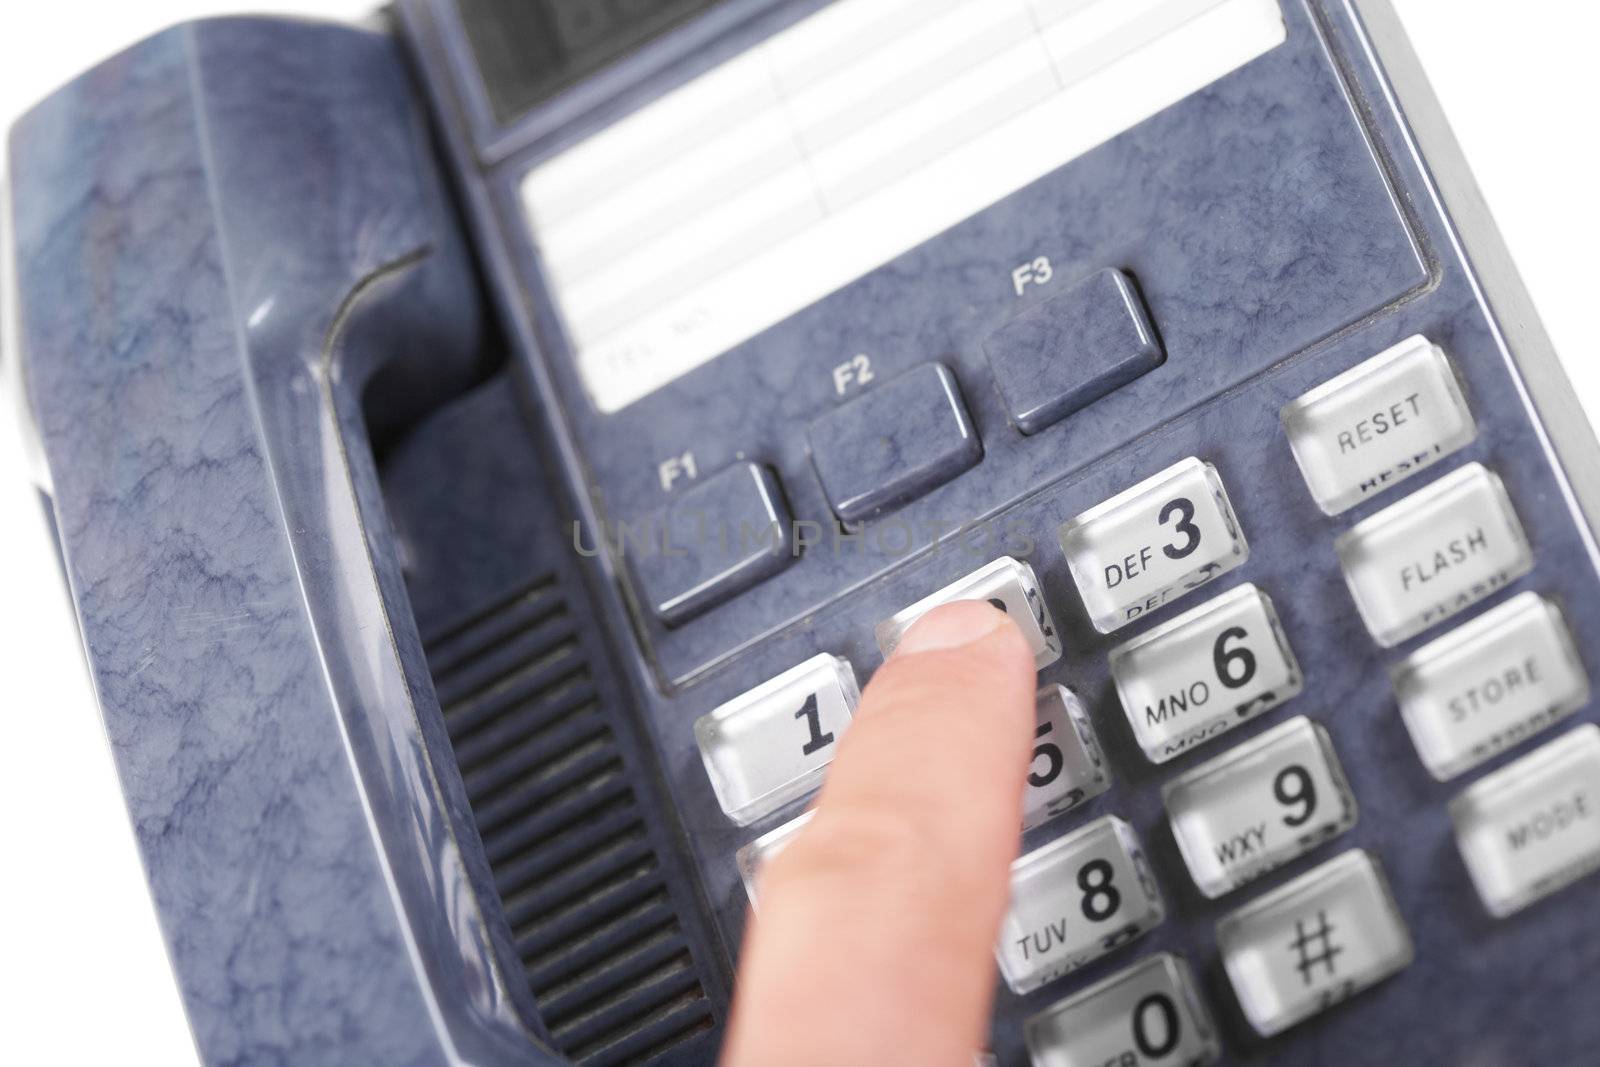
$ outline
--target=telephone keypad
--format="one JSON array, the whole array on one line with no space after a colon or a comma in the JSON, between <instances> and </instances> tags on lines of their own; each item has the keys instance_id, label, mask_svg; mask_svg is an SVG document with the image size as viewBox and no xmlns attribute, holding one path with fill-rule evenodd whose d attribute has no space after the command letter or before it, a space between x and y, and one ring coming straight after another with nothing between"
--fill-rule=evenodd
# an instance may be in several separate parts
<instances>
[{"instance_id":1,"label":"telephone keypad","mask_svg":"<svg viewBox=\"0 0 1600 1067\"><path fill-rule=\"evenodd\" d=\"M983 600L1008 613L1022 631L1035 655L1036 669L1041 669L1060 659L1062 648L1055 623L1045 602L1040 584L1030 564L1009 557L1002 557L898 612L875 627L876 642L885 658L891 655L913 623L933 608L946 603L965 600Z\"/></svg>"},{"instance_id":2,"label":"telephone keypad","mask_svg":"<svg viewBox=\"0 0 1600 1067\"><path fill-rule=\"evenodd\" d=\"M1421 336L1413 336L1303 395L1283 408L1281 419L1295 457L1316 502L1326 515L1335 515L1422 470L1472 442L1477 430L1458 380L1443 349Z\"/></svg>"},{"instance_id":3,"label":"telephone keypad","mask_svg":"<svg viewBox=\"0 0 1600 1067\"><path fill-rule=\"evenodd\" d=\"M1001 973L1012 991L1024 994L1128 943L1161 923L1166 909L1134 830L1117 816L1105 816L1018 859L1012 867L1012 905L1001 927L997 956Z\"/></svg>"},{"instance_id":4,"label":"telephone keypad","mask_svg":"<svg viewBox=\"0 0 1600 1067\"><path fill-rule=\"evenodd\" d=\"M1485 907L1497 918L1504 918L1600 868L1600 726L1583 724L1476 782L1452 802L1450 809L1459 849Z\"/></svg>"},{"instance_id":5,"label":"telephone keypad","mask_svg":"<svg viewBox=\"0 0 1600 1067\"><path fill-rule=\"evenodd\" d=\"M1336 546L1351 594L1372 637L1384 648L1393 646L1441 622L1498 591L1533 568L1533 557L1524 529L1498 476L1477 462L1459 468L1354 526L1339 537Z\"/></svg>"},{"instance_id":6,"label":"telephone keypad","mask_svg":"<svg viewBox=\"0 0 1600 1067\"><path fill-rule=\"evenodd\" d=\"M1139 962L1033 1016L1026 1024L1026 1041L1033 1067L1143 1067L1157 1064L1196 1067L1216 1061L1221 1050L1216 1027L1198 994L1188 963L1171 953L1160 953Z\"/></svg>"},{"instance_id":7,"label":"telephone keypad","mask_svg":"<svg viewBox=\"0 0 1600 1067\"><path fill-rule=\"evenodd\" d=\"M1110 633L1180 597L1245 562L1249 550L1219 475L1210 464L1191 456L1068 521L1058 531L1060 544L1093 626L1101 633Z\"/></svg>"},{"instance_id":8,"label":"telephone keypad","mask_svg":"<svg viewBox=\"0 0 1600 1067\"><path fill-rule=\"evenodd\" d=\"M1413 942L1378 865L1364 850L1347 851L1226 916L1217 925L1217 939L1226 972L1246 1019L1262 1037L1271 1037L1406 968L1414 957Z\"/></svg>"},{"instance_id":9,"label":"telephone keypad","mask_svg":"<svg viewBox=\"0 0 1600 1067\"><path fill-rule=\"evenodd\" d=\"M1214 899L1294 859L1353 826L1357 817L1356 801L1325 729L1302 716L1290 719L1169 782L1162 792L1177 844L1196 886L1209 898Z\"/></svg>"},{"instance_id":10,"label":"telephone keypad","mask_svg":"<svg viewBox=\"0 0 1600 1067\"><path fill-rule=\"evenodd\" d=\"M1557 606L1531 590L1521 594L1427 644L1392 669L1391 678L1403 718L1421 760L1435 779L1446 781L1560 721L1589 700L1589 682L1574 641Z\"/></svg>"},{"instance_id":11,"label":"telephone keypad","mask_svg":"<svg viewBox=\"0 0 1600 1067\"><path fill-rule=\"evenodd\" d=\"M708 776L722 810L735 823L744 827L815 790L834 755L838 740L849 725L860 696L852 665L840 657L821 653L707 714L694 723L694 732Z\"/></svg>"},{"instance_id":12,"label":"telephone keypad","mask_svg":"<svg viewBox=\"0 0 1600 1067\"><path fill-rule=\"evenodd\" d=\"M1109 665L1127 719L1145 756L1154 763L1164 762L1296 696L1303 687L1302 674L1269 598L1253 584L1245 584L1129 641L1110 652Z\"/></svg>"}]
</instances>

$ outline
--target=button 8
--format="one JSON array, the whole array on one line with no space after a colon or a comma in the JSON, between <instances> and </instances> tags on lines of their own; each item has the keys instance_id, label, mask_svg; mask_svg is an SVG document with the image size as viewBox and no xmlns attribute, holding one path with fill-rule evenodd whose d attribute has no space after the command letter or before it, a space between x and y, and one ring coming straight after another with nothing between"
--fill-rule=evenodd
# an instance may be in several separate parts
<instances>
[{"instance_id":1,"label":"button 8","mask_svg":"<svg viewBox=\"0 0 1600 1067\"><path fill-rule=\"evenodd\" d=\"M1459 848L1481 898L1492 915L1502 918L1600 868L1600 727L1586 723L1480 780L1452 802L1450 809Z\"/></svg>"},{"instance_id":2,"label":"button 8","mask_svg":"<svg viewBox=\"0 0 1600 1067\"><path fill-rule=\"evenodd\" d=\"M1382 647L1392 647L1491 595L1531 569L1533 558L1526 536L1499 478L1479 463L1470 463L1365 520L1340 536L1336 543L1348 586L1369 632Z\"/></svg>"},{"instance_id":3,"label":"button 8","mask_svg":"<svg viewBox=\"0 0 1600 1067\"><path fill-rule=\"evenodd\" d=\"M1216 898L1292 860L1356 824L1357 806L1326 731L1304 717L1295 717L1172 780L1162 791L1177 843L1195 883L1208 898Z\"/></svg>"},{"instance_id":4,"label":"button 8","mask_svg":"<svg viewBox=\"0 0 1600 1067\"><path fill-rule=\"evenodd\" d=\"M1064 1000L1034 1016L1026 1023L1026 1041L1034 1067L1143 1067L1148 1064L1196 1067L1215 1061L1221 1052L1215 1026L1196 991L1191 971L1183 958L1160 952Z\"/></svg>"},{"instance_id":5,"label":"button 8","mask_svg":"<svg viewBox=\"0 0 1600 1067\"><path fill-rule=\"evenodd\" d=\"M1035 655L1036 669L1041 669L1061 658L1061 645L1054 622L1045 604L1040 586L1031 566L1010 557L1002 557L908 607L878 625L875 630L876 640L885 658L891 655L913 623L933 608L946 603L964 600L983 600L1008 613L1022 631Z\"/></svg>"},{"instance_id":6,"label":"button 8","mask_svg":"<svg viewBox=\"0 0 1600 1067\"><path fill-rule=\"evenodd\" d=\"M1344 853L1237 910L1218 922L1217 935L1225 969L1246 1018L1259 1034L1269 1038L1407 967L1414 957L1413 944L1387 884L1371 856L1359 849Z\"/></svg>"},{"instance_id":7,"label":"button 8","mask_svg":"<svg viewBox=\"0 0 1600 1067\"><path fill-rule=\"evenodd\" d=\"M1571 635L1555 605L1532 591L1520 594L1419 649L1392 670L1391 676L1403 718L1423 764L1437 780L1447 780L1555 723L1588 702L1589 682Z\"/></svg>"},{"instance_id":8,"label":"button 8","mask_svg":"<svg viewBox=\"0 0 1600 1067\"><path fill-rule=\"evenodd\" d=\"M851 664L840 658L822 653L701 717L693 729L711 785L724 812L738 825L745 826L810 792L819 784L860 697Z\"/></svg>"},{"instance_id":9,"label":"button 8","mask_svg":"<svg viewBox=\"0 0 1600 1067\"><path fill-rule=\"evenodd\" d=\"M1059 540L1092 623L1100 633L1109 633L1245 562L1249 551L1219 476L1212 465L1190 457L1066 522L1058 531Z\"/></svg>"},{"instance_id":10,"label":"button 8","mask_svg":"<svg viewBox=\"0 0 1600 1067\"><path fill-rule=\"evenodd\" d=\"M1136 834L1124 820L1107 815L1017 860L1012 867L1012 905L1002 925L997 953L1000 971L1014 993L1027 993L1129 942L1160 923L1165 914L1161 896L1151 876Z\"/></svg>"},{"instance_id":11,"label":"button 8","mask_svg":"<svg viewBox=\"0 0 1600 1067\"><path fill-rule=\"evenodd\" d=\"M1302 690L1302 674L1268 597L1253 585L1245 584L1125 643L1110 654L1110 666L1122 705L1141 749L1150 761L1160 764L1294 697Z\"/></svg>"},{"instance_id":12,"label":"button 8","mask_svg":"<svg viewBox=\"0 0 1600 1067\"><path fill-rule=\"evenodd\" d=\"M1468 444L1477 433L1458 380L1443 350L1421 336L1413 336L1303 395L1283 408L1281 416L1295 458L1315 499L1325 514L1335 515L1419 471Z\"/></svg>"}]
</instances>

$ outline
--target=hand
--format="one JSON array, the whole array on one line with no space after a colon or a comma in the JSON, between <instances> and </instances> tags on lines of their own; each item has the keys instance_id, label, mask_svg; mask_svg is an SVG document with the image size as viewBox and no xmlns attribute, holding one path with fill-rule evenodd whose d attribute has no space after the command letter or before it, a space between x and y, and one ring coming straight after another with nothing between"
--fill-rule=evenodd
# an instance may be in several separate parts
<instances>
[{"instance_id":1,"label":"hand","mask_svg":"<svg viewBox=\"0 0 1600 1067\"><path fill-rule=\"evenodd\" d=\"M760 873L758 914L747 929L723 1067L884 1067L970 1067L986 1041L995 971L993 947L1009 898L1009 866L1019 852L1022 798L1032 746L1036 681L1032 654L1014 622L985 602L963 602L939 607L919 620L867 686L854 721L846 732L810 822Z\"/></svg>"}]
</instances>

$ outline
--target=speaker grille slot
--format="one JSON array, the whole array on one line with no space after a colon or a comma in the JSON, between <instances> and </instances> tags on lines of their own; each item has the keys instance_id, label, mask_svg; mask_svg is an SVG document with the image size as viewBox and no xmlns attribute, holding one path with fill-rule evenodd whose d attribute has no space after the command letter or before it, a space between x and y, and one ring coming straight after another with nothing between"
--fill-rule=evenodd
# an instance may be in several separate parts
<instances>
[{"instance_id":1,"label":"speaker grille slot","mask_svg":"<svg viewBox=\"0 0 1600 1067\"><path fill-rule=\"evenodd\" d=\"M549 574L424 641L447 728L509 926L540 1015L561 1052L583 1065L644 1064L716 1024L682 929L623 752L617 743L557 576Z\"/></svg>"}]
</instances>

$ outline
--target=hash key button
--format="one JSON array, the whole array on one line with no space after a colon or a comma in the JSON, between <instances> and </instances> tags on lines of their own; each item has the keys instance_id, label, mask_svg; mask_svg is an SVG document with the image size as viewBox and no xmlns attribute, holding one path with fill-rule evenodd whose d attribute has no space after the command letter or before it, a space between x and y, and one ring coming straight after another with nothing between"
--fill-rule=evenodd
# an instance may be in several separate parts
<instances>
[{"instance_id":1,"label":"hash key button","mask_svg":"<svg viewBox=\"0 0 1600 1067\"><path fill-rule=\"evenodd\" d=\"M812 461L831 506L840 520L853 525L902 505L948 481L978 463L983 448L971 422L953 374L943 364L929 362L864 393L813 421L808 432Z\"/></svg>"},{"instance_id":2,"label":"hash key button","mask_svg":"<svg viewBox=\"0 0 1600 1067\"><path fill-rule=\"evenodd\" d=\"M1027 310L990 335L984 344L997 384L1013 421L1023 433L1033 434L1161 365L1165 358L1140 299L1129 278L1119 270L1105 268L1060 295Z\"/></svg>"},{"instance_id":3,"label":"hash key button","mask_svg":"<svg viewBox=\"0 0 1600 1067\"><path fill-rule=\"evenodd\" d=\"M1344 853L1233 912L1218 923L1217 938L1224 967L1246 1019L1263 1038L1277 1034L1404 969L1415 958L1412 940L1382 873L1369 853L1358 849Z\"/></svg>"},{"instance_id":4,"label":"hash key button","mask_svg":"<svg viewBox=\"0 0 1600 1067\"><path fill-rule=\"evenodd\" d=\"M1452 802L1450 809L1460 851L1486 908L1498 919L1509 915L1600 868L1600 727L1585 723L1477 782Z\"/></svg>"}]
</instances>

